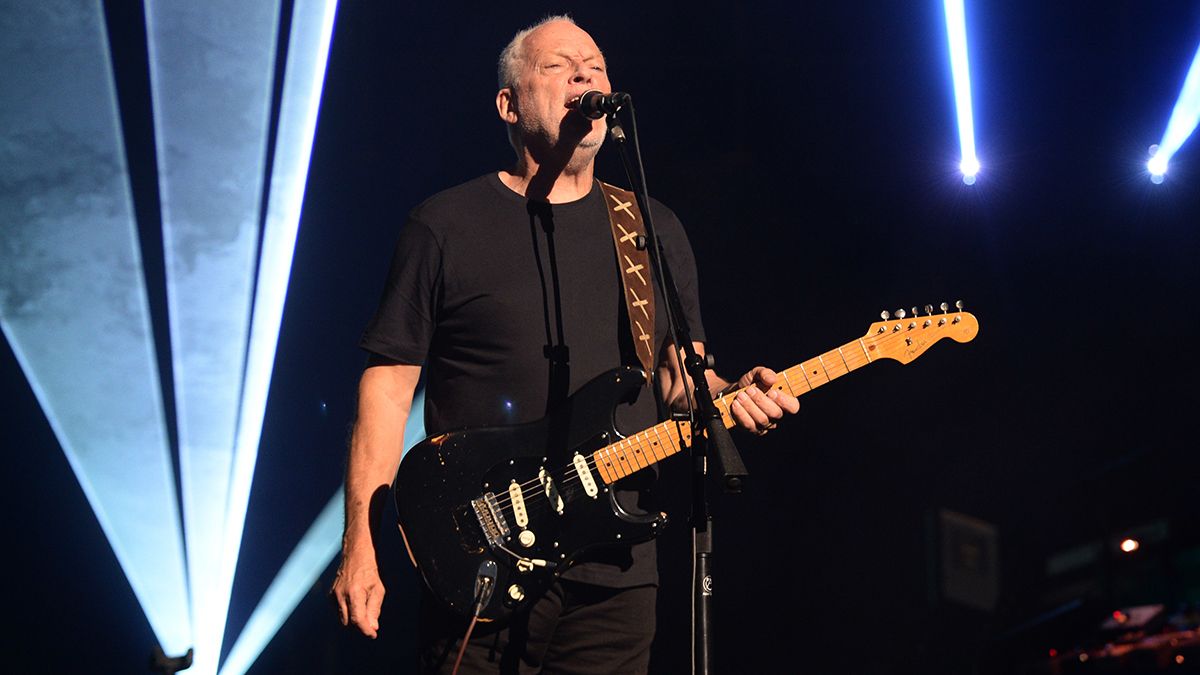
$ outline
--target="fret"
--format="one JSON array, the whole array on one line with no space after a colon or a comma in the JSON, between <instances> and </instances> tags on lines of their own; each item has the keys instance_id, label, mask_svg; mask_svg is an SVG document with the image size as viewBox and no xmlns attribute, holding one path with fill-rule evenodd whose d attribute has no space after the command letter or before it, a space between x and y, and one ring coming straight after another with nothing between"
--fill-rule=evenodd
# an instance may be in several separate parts
<instances>
[{"instance_id":1,"label":"fret","mask_svg":"<svg viewBox=\"0 0 1200 675\"><path fill-rule=\"evenodd\" d=\"M615 457L615 463L618 469L618 473L620 477L623 477L631 474L635 469L632 468L626 456L626 452L620 447L620 443L613 445Z\"/></svg>"},{"instance_id":2,"label":"fret","mask_svg":"<svg viewBox=\"0 0 1200 675\"><path fill-rule=\"evenodd\" d=\"M629 443L632 447L634 451L634 455L640 468L645 468L658 461L650 456L643 444L640 435L634 435L628 439Z\"/></svg>"},{"instance_id":3,"label":"fret","mask_svg":"<svg viewBox=\"0 0 1200 675\"><path fill-rule=\"evenodd\" d=\"M659 433L659 427L662 425L656 425L644 432L648 438L650 434L653 433L654 438L651 442L655 455L659 460L666 459L669 455L662 443Z\"/></svg>"},{"instance_id":4,"label":"fret","mask_svg":"<svg viewBox=\"0 0 1200 675\"><path fill-rule=\"evenodd\" d=\"M667 420L594 452L596 471L603 483L610 484L678 453L690 445L691 431L688 425ZM773 387L797 397L874 361L871 351L877 343L873 336L867 336L779 372L780 378ZM714 402L726 428L737 426L731 407L741 388L715 398ZM869 339L873 342L869 348L865 341ZM856 342L859 349L851 349Z\"/></svg>"},{"instance_id":5,"label":"fret","mask_svg":"<svg viewBox=\"0 0 1200 675\"><path fill-rule=\"evenodd\" d=\"M801 364L806 380L812 390L828 382L829 378L824 372L824 366L820 361L820 356L818 358Z\"/></svg>"},{"instance_id":6,"label":"fret","mask_svg":"<svg viewBox=\"0 0 1200 675\"><path fill-rule=\"evenodd\" d=\"M594 464L604 483L610 484L616 480L615 476L611 471L611 466L607 460L607 448L603 448L592 453Z\"/></svg>"},{"instance_id":7,"label":"fret","mask_svg":"<svg viewBox=\"0 0 1200 675\"><path fill-rule=\"evenodd\" d=\"M872 360L868 350L863 339L861 338L857 341L863 351L863 353L867 360L867 363L870 363Z\"/></svg>"},{"instance_id":8,"label":"fret","mask_svg":"<svg viewBox=\"0 0 1200 675\"><path fill-rule=\"evenodd\" d=\"M798 396L795 389L790 380L789 373L792 369L784 369L780 374L782 378L788 389L788 392L793 396Z\"/></svg>"},{"instance_id":9,"label":"fret","mask_svg":"<svg viewBox=\"0 0 1200 675\"><path fill-rule=\"evenodd\" d=\"M842 362L846 369L846 373L849 373L852 369L847 361L841 347L839 347L836 351L841 358Z\"/></svg>"}]
</instances>

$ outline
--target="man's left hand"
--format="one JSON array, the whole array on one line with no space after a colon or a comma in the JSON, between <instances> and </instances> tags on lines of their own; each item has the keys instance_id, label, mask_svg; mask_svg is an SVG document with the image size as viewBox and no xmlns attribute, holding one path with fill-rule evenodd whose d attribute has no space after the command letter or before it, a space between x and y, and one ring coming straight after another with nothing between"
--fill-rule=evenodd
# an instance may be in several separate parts
<instances>
[{"instance_id":1,"label":"man's left hand","mask_svg":"<svg viewBox=\"0 0 1200 675\"><path fill-rule=\"evenodd\" d=\"M737 425L761 436L777 426L777 422L786 414L795 414L799 408L799 403L796 397L777 387L778 376L776 372L760 365L752 369L740 378L735 385L736 389L743 389L736 396L730 407L731 412Z\"/></svg>"}]
</instances>

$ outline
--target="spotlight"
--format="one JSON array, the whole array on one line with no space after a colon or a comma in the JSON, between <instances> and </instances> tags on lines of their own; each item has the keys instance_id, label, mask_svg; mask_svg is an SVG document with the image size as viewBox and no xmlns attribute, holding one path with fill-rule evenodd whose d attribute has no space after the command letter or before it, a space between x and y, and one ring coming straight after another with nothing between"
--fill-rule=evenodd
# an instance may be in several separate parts
<instances>
[{"instance_id":1,"label":"spotlight","mask_svg":"<svg viewBox=\"0 0 1200 675\"><path fill-rule=\"evenodd\" d=\"M1120 549L1126 553L1132 553L1136 551L1140 548L1140 544L1138 540L1130 538L1125 538L1120 544Z\"/></svg>"},{"instance_id":2,"label":"spotlight","mask_svg":"<svg viewBox=\"0 0 1200 675\"><path fill-rule=\"evenodd\" d=\"M980 167L976 153L968 58L964 0L945 0L944 5L951 66L962 160L960 166L965 184L973 185Z\"/></svg>"},{"instance_id":3,"label":"spotlight","mask_svg":"<svg viewBox=\"0 0 1200 675\"><path fill-rule=\"evenodd\" d=\"M977 159L972 158L963 160L960 164L960 170L963 176L962 179L965 185L973 185L976 181L976 177L981 167Z\"/></svg>"},{"instance_id":4,"label":"spotlight","mask_svg":"<svg viewBox=\"0 0 1200 675\"><path fill-rule=\"evenodd\" d=\"M1155 146L1151 146L1151 158L1147 165L1152 181L1157 184L1162 183L1170 160L1192 133L1200 120L1200 48L1194 57L1168 122L1161 141Z\"/></svg>"}]
</instances>

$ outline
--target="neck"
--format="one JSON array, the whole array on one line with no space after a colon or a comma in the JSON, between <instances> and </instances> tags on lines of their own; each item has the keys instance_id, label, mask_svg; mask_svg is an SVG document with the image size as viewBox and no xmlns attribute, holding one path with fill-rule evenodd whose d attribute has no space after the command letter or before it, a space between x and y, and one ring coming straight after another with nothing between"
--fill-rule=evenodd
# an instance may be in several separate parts
<instances>
[{"instance_id":1,"label":"neck","mask_svg":"<svg viewBox=\"0 0 1200 675\"><path fill-rule=\"evenodd\" d=\"M564 203L578 200L586 196L592 190L594 166L594 152L585 158L577 158L574 154L565 160L540 161L526 150L512 169L499 172L500 179L507 187L531 200L553 203Z\"/></svg>"}]
</instances>

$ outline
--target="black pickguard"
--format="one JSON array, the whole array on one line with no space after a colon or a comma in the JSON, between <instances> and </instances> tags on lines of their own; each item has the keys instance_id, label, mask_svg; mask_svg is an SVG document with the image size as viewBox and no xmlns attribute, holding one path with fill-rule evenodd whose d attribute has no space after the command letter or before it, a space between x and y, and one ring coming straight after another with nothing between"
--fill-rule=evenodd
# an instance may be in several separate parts
<instances>
[{"instance_id":1,"label":"black pickguard","mask_svg":"<svg viewBox=\"0 0 1200 675\"><path fill-rule=\"evenodd\" d=\"M394 485L399 523L414 562L430 589L456 611L469 615L474 605L476 580L485 561L494 561L497 568L495 590L480 616L486 619L502 619L537 598L586 549L597 546L643 541L654 537L666 523L665 514L630 513L622 509L593 466L591 473L599 492L593 497L584 490L572 460L576 453L587 458L595 450L621 439L613 420L616 406L637 396L645 381L642 370L622 367L601 375L580 389L552 415L530 424L459 431L432 437L409 450L399 468ZM490 493L511 531L506 535L490 542L474 504ZM509 501L509 488L514 480L521 486L528 519L526 527L517 527L517 516ZM548 471L561 502L561 512L553 491L548 495L538 474ZM544 562L546 566L521 565L515 555ZM521 541L520 530L533 532L533 542Z\"/></svg>"}]
</instances>

